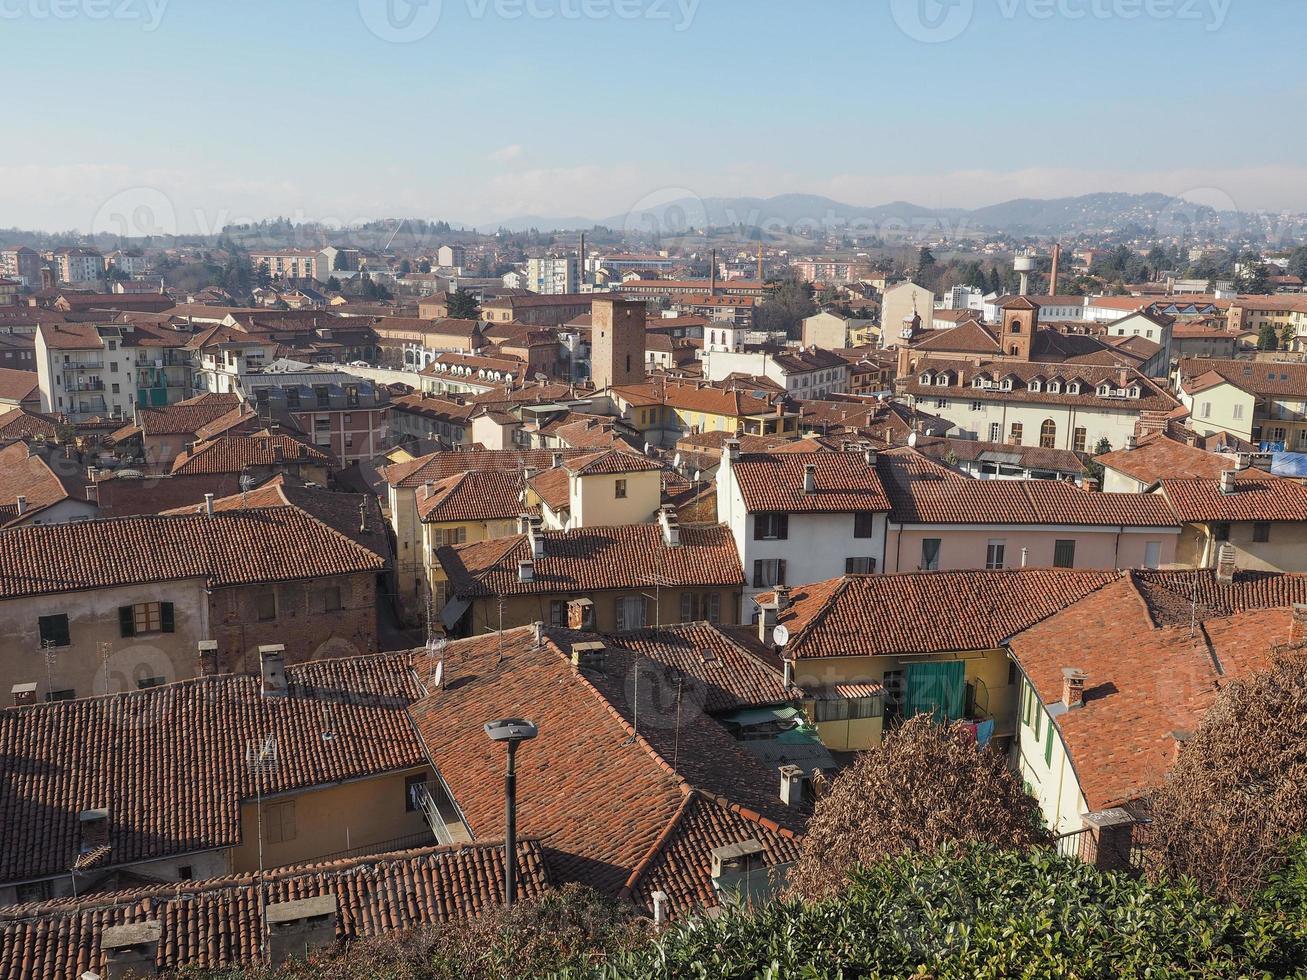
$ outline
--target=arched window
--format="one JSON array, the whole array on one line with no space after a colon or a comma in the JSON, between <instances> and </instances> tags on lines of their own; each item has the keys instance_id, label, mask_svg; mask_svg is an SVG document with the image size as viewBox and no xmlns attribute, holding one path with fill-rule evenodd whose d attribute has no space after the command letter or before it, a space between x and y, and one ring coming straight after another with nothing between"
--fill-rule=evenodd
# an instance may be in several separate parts
<instances>
[{"instance_id":1,"label":"arched window","mask_svg":"<svg viewBox=\"0 0 1307 980\"><path fill-rule=\"evenodd\" d=\"M1045 419L1041 426L1040 439L1040 447L1051 449L1056 447L1056 423L1051 419Z\"/></svg>"}]
</instances>

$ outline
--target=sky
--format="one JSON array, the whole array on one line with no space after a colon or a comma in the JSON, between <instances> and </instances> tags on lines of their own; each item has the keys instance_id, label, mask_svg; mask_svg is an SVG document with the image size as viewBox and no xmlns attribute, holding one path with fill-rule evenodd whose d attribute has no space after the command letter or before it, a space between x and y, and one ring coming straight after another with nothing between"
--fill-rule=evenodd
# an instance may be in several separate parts
<instances>
[{"instance_id":1,"label":"sky","mask_svg":"<svg viewBox=\"0 0 1307 980\"><path fill-rule=\"evenodd\" d=\"M228 223L278 216L339 223L400 215L478 224L525 215L604 219L671 198L814 193L859 206L906 200L929 207L978 207L1017 197L1052 197L1103 191L1161 191L1229 209L1307 210L1307 65L1300 54L1307 18L1304 0L416 0L0 0L0 59L10 80L0 155L0 227L119 232L211 232Z\"/></svg>"}]
</instances>

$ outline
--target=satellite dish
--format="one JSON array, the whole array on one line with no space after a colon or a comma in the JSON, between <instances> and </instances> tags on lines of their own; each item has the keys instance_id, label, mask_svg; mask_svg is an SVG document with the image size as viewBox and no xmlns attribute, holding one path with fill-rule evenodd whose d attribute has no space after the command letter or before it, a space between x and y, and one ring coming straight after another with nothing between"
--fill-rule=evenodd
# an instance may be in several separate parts
<instances>
[{"instance_id":1,"label":"satellite dish","mask_svg":"<svg viewBox=\"0 0 1307 980\"><path fill-rule=\"evenodd\" d=\"M778 646L784 646L788 643L790 636L787 626L780 624L775 627L772 635L774 643Z\"/></svg>"},{"instance_id":2,"label":"satellite dish","mask_svg":"<svg viewBox=\"0 0 1307 980\"><path fill-rule=\"evenodd\" d=\"M908 435L907 441L907 445L910 447L915 447L917 443L917 432L913 432Z\"/></svg>"}]
</instances>

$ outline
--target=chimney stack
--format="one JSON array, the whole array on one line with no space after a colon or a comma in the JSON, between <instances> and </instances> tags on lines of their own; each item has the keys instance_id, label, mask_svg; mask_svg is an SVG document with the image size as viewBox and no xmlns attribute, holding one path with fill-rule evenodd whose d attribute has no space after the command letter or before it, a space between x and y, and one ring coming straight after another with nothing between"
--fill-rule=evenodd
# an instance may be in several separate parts
<instances>
[{"instance_id":1,"label":"chimney stack","mask_svg":"<svg viewBox=\"0 0 1307 980\"><path fill-rule=\"evenodd\" d=\"M1052 250L1052 261L1050 273L1049 295L1057 295L1057 290L1060 266L1061 252L1061 248L1060 243L1054 243Z\"/></svg>"},{"instance_id":2,"label":"chimney stack","mask_svg":"<svg viewBox=\"0 0 1307 980\"><path fill-rule=\"evenodd\" d=\"M1234 470L1225 470L1220 474L1219 489L1220 493L1228 495L1236 492L1236 474Z\"/></svg>"},{"instance_id":3,"label":"chimney stack","mask_svg":"<svg viewBox=\"0 0 1307 980\"><path fill-rule=\"evenodd\" d=\"M724 447L726 451L725 456L726 461L732 463L738 461L740 454L740 440L734 439L729 439L724 442Z\"/></svg>"},{"instance_id":4,"label":"chimney stack","mask_svg":"<svg viewBox=\"0 0 1307 980\"><path fill-rule=\"evenodd\" d=\"M571 647L571 660L573 667L579 670L586 670L602 672L606 664L606 648L603 642L596 641L573 643Z\"/></svg>"},{"instance_id":5,"label":"chimney stack","mask_svg":"<svg viewBox=\"0 0 1307 980\"><path fill-rule=\"evenodd\" d=\"M1125 444L1125 449L1128 451L1132 451L1138 448L1138 441L1136 435L1132 434L1126 437Z\"/></svg>"},{"instance_id":6,"label":"chimney stack","mask_svg":"<svg viewBox=\"0 0 1307 980\"><path fill-rule=\"evenodd\" d=\"M281 964L292 958L306 958L311 954L334 945L336 940L337 900L333 893L308 898L267 904L265 911L265 920L268 932L270 961L274 965Z\"/></svg>"},{"instance_id":7,"label":"chimney stack","mask_svg":"<svg viewBox=\"0 0 1307 980\"><path fill-rule=\"evenodd\" d=\"M1217 581L1223 584L1232 584L1234 579L1236 570L1235 563L1236 552L1233 544L1229 542L1223 542L1219 547L1217 556L1216 577Z\"/></svg>"},{"instance_id":8,"label":"chimney stack","mask_svg":"<svg viewBox=\"0 0 1307 980\"><path fill-rule=\"evenodd\" d=\"M206 515L212 517L214 514L214 503L215 495L211 492L206 492L204 495L204 503Z\"/></svg>"},{"instance_id":9,"label":"chimney stack","mask_svg":"<svg viewBox=\"0 0 1307 980\"><path fill-rule=\"evenodd\" d=\"M11 700L14 707L32 704L36 703L37 686L36 682L15 684L11 689Z\"/></svg>"},{"instance_id":10,"label":"chimney stack","mask_svg":"<svg viewBox=\"0 0 1307 980\"><path fill-rule=\"evenodd\" d=\"M779 766L780 780L780 798L785 805L792 808L798 808L803 802L803 791L806 778L804 772L799 766L791 764Z\"/></svg>"},{"instance_id":11,"label":"chimney stack","mask_svg":"<svg viewBox=\"0 0 1307 980\"><path fill-rule=\"evenodd\" d=\"M594 628L594 602L587 598L572 599L567 603L568 615L568 627L573 630L588 631Z\"/></svg>"},{"instance_id":12,"label":"chimney stack","mask_svg":"<svg viewBox=\"0 0 1307 980\"><path fill-rule=\"evenodd\" d=\"M1063 678L1062 702L1068 709L1083 708L1085 684L1087 675L1085 671L1074 668L1062 668Z\"/></svg>"},{"instance_id":13,"label":"chimney stack","mask_svg":"<svg viewBox=\"0 0 1307 980\"><path fill-rule=\"evenodd\" d=\"M17 513L20 516L26 513L27 509L27 497L23 495L18 495L16 499Z\"/></svg>"},{"instance_id":14,"label":"chimney stack","mask_svg":"<svg viewBox=\"0 0 1307 980\"><path fill-rule=\"evenodd\" d=\"M520 560L518 563L518 581L521 583L528 583L534 581L534 562L531 560Z\"/></svg>"},{"instance_id":15,"label":"chimney stack","mask_svg":"<svg viewBox=\"0 0 1307 980\"><path fill-rule=\"evenodd\" d=\"M815 464L805 464L804 468L803 487L804 494L813 494L816 490L816 468Z\"/></svg>"},{"instance_id":16,"label":"chimney stack","mask_svg":"<svg viewBox=\"0 0 1307 980\"><path fill-rule=\"evenodd\" d=\"M680 548L680 535L679 522L674 509L669 506L659 509L658 518L662 533L663 545L668 548Z\"/></svg>"},{"instance_id":17,"label":"chimney stack","mask_svg":"<svg viewBox=\"0 0 1307 980\"><path fill-rule=\"evenodd\" d=\"M109 817L108 810L103 808L82 810L79 814L79 829L80 833L79 850L83 855L96 848L105 846L109 844Z\"/></svg>"},{"instance_id":18,"label":"chimney stack","mask_svg":"<svg viewBox=\"0 0 1307 980\"><path fill-rule=\"evenodd\" d=\"M564 465L564 454L559 451L552 452L552 468L558 468Z\"/></svg>"},{"instance_id":19,"label":"chimney stack","mask_svg":"<svg viewBox=\"0 0 1307 980\"><path fill-rule=\"evenodd\" d=\"M261 670L262 694L266 697L280 697L288 695L288 684L285 674L285 648L283 644L274 644L270 645L260 645L258 649Z\"/></svg>"},{"instance_id":20,"label":"chimney stack","mask_svg":"<svg viewBox=\"0 0 1307 980\"><path fill-rule=\"evenodd\" d=\"M668 894L660 890L652 893L651 897L653 904L654 923L656 927L663 927L667 925L669 921L669 915L668 911L669 899Z\"/></svg>"},{"instance_id":21,"label":"chimney stack","mask_svg":"<svg viewBox=\"0 0 1307 980\"><path fill-rule=\"evenodd\" d=\"M543 559L545 555L545 540L543 536L543 518L531 515L528 519L528 537L533 561Z\"/></svg>"},{"instance_id":22,"label":"chimney stack","mask_svg":"<svg viewBox=\"0 0 1307 980\"><path fill-rule=\"evenodd\" d=\"M785 658L782 663L783 669L783 686L786 691L790 691L794 689L794 660L790 658Z\"/></svg>"},{"instance_id":23,"label":"chimney stack","mask_svg":"<svg viewBox=\"0 0 1307 980\"><path fill-rule=\"evenodd\" d=\"M1295 603L1292 608L1292 616L1290 638L1290 645L1296 645L1307 643L1307 604Z\"/></svg>"},{"instance_id":24,"label":"chimney stack","mask_svg":"<svg viewBox=\"0 0 1307 980\"><path fill-rule=\"evenodd\" d=\"M157 963L158 949L162 933L162 923L156 919L108 927L101 931L100 946L104 961L103 980L124 980L129 977L137 978L156 975L158 971Z\"/></svg>"},{"instance_id":25,"label":"chimney stack","mask_svg":"<svg viewBox=\"0 0 1307 980\"><path fill-rule=\"evenodd\" d=\"M197 663L196 676L201 677L213 676L219 673L218 652L218 642L214 640L202 640L197 642Z\"/></svg>"},{"instance_id":26,"label":"chimney stack","mask_svg":"<svg viewBox=\"0 0 1307 980\"><path fill-rule=\"evenodd\" d=\"M775 604L778 612L788 609L790 605L790 588L785 585L776 585L774 589Z\"/></svg>"}]
</instances>

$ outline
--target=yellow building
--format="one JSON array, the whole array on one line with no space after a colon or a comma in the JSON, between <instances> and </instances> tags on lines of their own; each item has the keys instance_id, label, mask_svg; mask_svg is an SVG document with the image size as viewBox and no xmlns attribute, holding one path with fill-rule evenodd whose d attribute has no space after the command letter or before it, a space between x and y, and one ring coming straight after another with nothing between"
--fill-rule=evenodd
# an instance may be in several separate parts
<instances>
[{"instance_id":1,"label":"yellow building","mask_svg":"<svg viewBox=\"0 0 1307 980\"><path fill-rule=\"evenodd\" d=\"M1187 358L1179 362L1176 377L1177 395L1191 414L1187 424L1202 436L1223 430L1250 442L1267 445L1268 451L1307 452L1307 363L1264 360L1231 360L1200 358Z\"/></svg>"},{"instance_id":2,"label":"yellow building","mask_svg":"<svg viewBox=\"0 0 1307 980\"><path fill-rule=\"evenodd\" d=\"M662 503L662 469L659 463L639 454L615 449L610 449L571 458L558 467L544 471L531 479L529 505L539 505L544 527L548 530L566 530L590 526L610 526L647 523L654 520Z\"/></svg>"},{"instance_id":3,"label":"yellow building","mask_svg":"<svg viewBox=\"0 0 1307 980\"><path fill-rule=\"evenodd\" d=\"M1050 570L1008 570L849 576L759 595L759 638L776 646L795 682L810 696L804 708L826 746L833 750L861 750L879 743L885 728L921 712L935 713L940 719L974 721L978 736L1005 746L1016 733L1017 678L1003 645L1013 632L1033 623L1118 577L1118 573Z\"/></svg>"},{"instance_id":4,"label":"yellow building","mask_svg":"<svg viewBox=\"0 0 1307 980\"><path fill-rule=\"evenodd\" d=\"M709 383L658 379L636 385L613 386L604 392L613 412L640 432L644 442L656 446L672 446L681 437L694 433L721 431L733 434L762 435L795 435L799 432L800 411L784 394L770 389L752 388L742 382Z\"/></svg>"}]
</instances>

